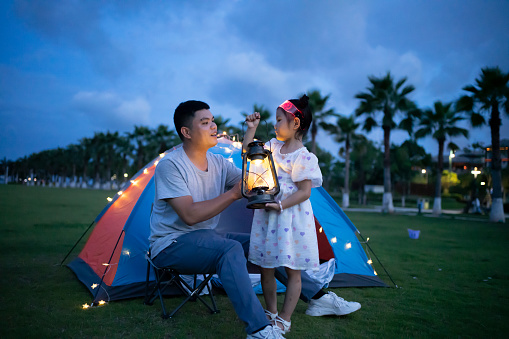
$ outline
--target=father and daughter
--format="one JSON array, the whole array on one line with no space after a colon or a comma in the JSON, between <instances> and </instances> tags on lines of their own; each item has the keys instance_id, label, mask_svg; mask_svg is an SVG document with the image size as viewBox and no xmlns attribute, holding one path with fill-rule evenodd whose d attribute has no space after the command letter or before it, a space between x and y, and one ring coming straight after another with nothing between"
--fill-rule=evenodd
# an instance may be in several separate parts
<instances>
[{"instance_id":1,"label":"father and daughter","mask_svg":"<svg viewBox=\"0 0 509 339\"><path fill-rule=\"evenodd\" d=\"M233 233L221 234L214 230L218 223L220 213L232 203L242 197L240 187L241 171L222 156L208 152L217 142L217 126L207 103L192 100L181 103L175 110L174 124L183 145L161 159L155 171L155 197L153 210L150 221L151 233L149 238L152 258L158 266L170 266L184 274L207 273L217 273L239 318L245 323L248 338L280 338L291 329L291 317L300 298L309 304L306 314L311 316L334 315L345 315L360 309L360 303L346 301L332 292L324 292L321 286L314 282L304 270L319 270L318 248L313 213L310 201L311 188L321 186L322 180L317 158L304 147L302 139L313 121L308 98L305 94L300 99L286 100L276 109L275 138L266 143L273 155L280 187L275 203L266 204L264 209L257 209L254 213L251 235ZM266 306L264 310L253 290L246 265L246 255L251 263L260 266L262 287ZM259 112L246 117L247 129L244 139L244 148L252 141L260 120ZM276 278L288 286L281 310L277 311Z\"/></svg>"}]
</instances>

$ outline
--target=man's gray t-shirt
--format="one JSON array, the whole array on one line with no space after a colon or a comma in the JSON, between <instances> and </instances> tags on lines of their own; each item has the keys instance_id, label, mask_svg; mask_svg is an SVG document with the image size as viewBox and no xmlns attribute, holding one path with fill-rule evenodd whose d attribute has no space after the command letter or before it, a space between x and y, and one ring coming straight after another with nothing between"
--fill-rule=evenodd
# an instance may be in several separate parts
<instances>
[{"instance_id":1,"label":"man's gray t-shirt","mask_svg":"<svg viewBox=\"0 0 509 339\"><path fill-rule=\"evenodd\" d=\"M241 177L241 170L222 156L217 154L207 153L208 169L204 171L198 169L190 160L182 147L179 147L162 158L156 168L154 177L155 183L155 198L150 221L151 233L149 239L151 247L151 254L153 258L172 243L181 235L200 229L212 229L216 227L219 221L219 215L191 226L187 225L164 199L186 196L192 196L194 202L199 202L216 198L239 181Z\"/></svg>"}]
</instances>

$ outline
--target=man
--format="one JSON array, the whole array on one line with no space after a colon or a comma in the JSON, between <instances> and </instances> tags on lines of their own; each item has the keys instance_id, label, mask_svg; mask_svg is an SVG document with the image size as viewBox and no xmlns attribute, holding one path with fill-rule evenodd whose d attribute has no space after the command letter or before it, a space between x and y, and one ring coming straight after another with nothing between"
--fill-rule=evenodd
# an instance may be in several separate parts
<instances>
[{"instance_id":1,"label":"man","mask_svg":"<svg viewBox=\"0 0 509 339\"><path fill-rule=\"evenodd\" d=\"M249 243L249 235L229 234L220 234L214 230L219 220L219 214L232 203L242 197L240 187L241 171L223 157L207 151L217 144L217 126L207 104L203 102L190 100L182 103L175 110L174 119L175 129L184 144L161 159L155 171L155 201L150 221L151 231L150 239L152 257L157 266L170 266L184 274L205 273L217 273L228 296L239 318L244 321L249 338L282 338L277 326L273 327L268 320L262 307L251 286L245 258ZM303 272L302 279L302 299L310 304L305 314L316 316L333 314L338 315L348 314L359 309L361 304L345 301L331 292L326 293ZM284 283L286 278L280 273L277 277Z\"/></svg>"}]
</instances>

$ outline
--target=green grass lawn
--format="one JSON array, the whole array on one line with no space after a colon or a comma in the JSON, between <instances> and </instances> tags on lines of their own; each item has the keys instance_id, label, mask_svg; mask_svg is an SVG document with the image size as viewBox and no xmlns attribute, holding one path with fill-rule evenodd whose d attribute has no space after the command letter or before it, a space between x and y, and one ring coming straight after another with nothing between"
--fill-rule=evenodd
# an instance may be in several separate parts
<instances>
[{"instance_id":1,"label":"green grass lawn","mask_svg":"<svg viewBox=\"0 0 509 339\"><path fill-rule=\"evenodd\" d=\"M347 213L364 237L370 237L369 243L399 288L355 288L333 289L339 296L362 303L362 309L348 316L315 318L304 315L306 304L300 301L293 318L293 328L286 338L357 338L370 337L395 338L506 337L509 329L509 260L506 251L509 240L509 226L474 220L462 220L421 216L385 215L375 213ZM59 265L64 256L106 203L106 198L114 192L88 190L11 186L0 185L0 302L0 338L42 337L66 337L199 338L245 338L243 327L225 295L218 295L217 299L221 314L210 315L200 303L189 303L172 319L164 320L160 319L160 306L156 303L152 306L143 305L141 298L112 302L102 307L82 310L81 305L92 301L92 296L68 268ZM408 237L407 228L422 230L420 238L414 241ZM382 279L392 285L383 270L373 257L374 266ZM177 303L179 299L174 297L167 300L168 305Z\"/></svg>"}]
</instances>

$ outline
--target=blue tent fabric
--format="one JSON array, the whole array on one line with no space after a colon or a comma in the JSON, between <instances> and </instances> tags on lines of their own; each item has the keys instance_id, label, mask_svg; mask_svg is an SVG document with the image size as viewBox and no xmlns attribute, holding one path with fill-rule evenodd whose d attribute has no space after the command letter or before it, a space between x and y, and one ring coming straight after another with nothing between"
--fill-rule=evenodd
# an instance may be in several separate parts
<instances>
[{"instance_id":1,"label":"blue tent fabric","mask_svg":"<svg viewBox=\"0 0 509 339\"><path fill-rule=\"evenodd\" d=\"M82 255L67 265L85 285L95 297L94 302L101 300L108 301L143 296L147 269L147 263L145 257L149 247L148 237L150 232L149 219L155 192L153 177L146 185L131 211L123 227L122 234L111 232L111 237L119 238L118 245L121 249L121 254L118 262L108 264L117 265L114 279L110 286L102 281L102 277L93 271ZM357 238L357 229L323 187L312 188L311 201L315 216L323 229L335 256L336 266L334 279L330 282L329 287L387 286L375 273L368 261L366 254ZM242 199L229 206L221 215L219 223L216 229L220 232L239 232L250 233L253 210L246 208L246 200ZM237 144L230 143L220 143L209 151L221 155L232 161L237 167L242 168L241 151ZM110 207L117 203L122 203L121 199L115 199L106 206L96 219L97 222ZM115 248L100 249L106 253L113 253ZM157 158L145 167L153 166ZM144 168L134 178L143 174ZM93 284L100 284L100 286L92 288Z\"/></svg>"},{"instance_id":2,"label":"blue tent fabric","mask_svg":"<svg viewBox=\"0 0 509 339\"><path fill-rule=\"evenodd\" d=\"M341 273L357 274L370 276L374 274L373 268L367 263L368 259L356 235L357 229L341 209L330 196L321 186L312 190L312 194L310 198L315 216L321 225L331 245L336 259L336 274Z\"/></svg>"}]
</instances>

